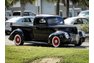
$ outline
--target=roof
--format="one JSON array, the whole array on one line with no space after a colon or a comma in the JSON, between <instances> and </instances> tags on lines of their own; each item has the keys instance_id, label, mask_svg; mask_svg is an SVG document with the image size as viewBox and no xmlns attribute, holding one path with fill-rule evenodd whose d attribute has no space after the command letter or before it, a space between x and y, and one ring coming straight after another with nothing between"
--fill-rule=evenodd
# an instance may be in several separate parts
<instances>
[{"instance_id":1,"label":"roof","mask_svg":"<svg viewBox=\"0 0 94 63\"><path fill-rule=\"evenodd\" d=\"M15 22L19 20L19 19L26 18L34 18L36 16L25 16L21 17L22 16L18 17L14 17L6 21L7 22Z\"/></svg>"},{"instance_id":2,"label":"roof","mask_svg":"<svg viewBox=\"0 0 94 63\"><path fill-rule=\"evenodd\" d=\"M54 16L59 17L58 15L54 15L44 14L38 14L40 15L36 15L36 17L56 17Z\"/></svg>"}]
</instances>

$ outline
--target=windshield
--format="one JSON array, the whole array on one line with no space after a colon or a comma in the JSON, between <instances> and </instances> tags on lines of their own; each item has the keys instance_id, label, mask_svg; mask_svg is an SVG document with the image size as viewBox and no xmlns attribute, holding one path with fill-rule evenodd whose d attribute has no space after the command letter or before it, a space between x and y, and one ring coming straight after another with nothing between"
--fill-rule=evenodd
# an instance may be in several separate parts
<instances>
[{"instance_id":1,"label":"windshield","mask_svg":"<svg viewBox=\"0 0 94 63\"><path fill-rule=\"evenodd\" d=\"M47 19L48 25L63 25L64 23L63 18L59 17L48 17Z\"/></svg>"}]
</instances>

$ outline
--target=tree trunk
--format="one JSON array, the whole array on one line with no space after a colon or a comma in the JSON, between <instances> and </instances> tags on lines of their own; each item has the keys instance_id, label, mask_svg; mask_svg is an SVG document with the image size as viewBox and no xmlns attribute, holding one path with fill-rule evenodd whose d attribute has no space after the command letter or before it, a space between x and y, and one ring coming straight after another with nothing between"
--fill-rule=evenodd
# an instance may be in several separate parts
<instances>
[{"instance_id":1,"label":"tree trunk","mask_svg":"<svg viewBox=\"0 0 94 63\"><path fill-rule=\"evenodd\" d=\"M59 6L60 0L57 0L56 7L56 15L59 15L60 5Z\"/></svg>"},{"instance_id":2,"label":"tree trunk","mask_svg":"<svg viewBox=\"0 0 94 63\"><path fill-rule=\"evenodd\" d=\"M20 0L21 8L21 15L22 17L25 9L25 2L22 0Z\"/></svg>"},{"instance_id":3,"label":"tree trunk","mask_svg":"<svg viewBox=\"0 0 94 63\"><path fill-rule=\"evenodd\" d=\"M22 17L25 9L25 5L23 4L21 4L21 15Z\"/></svg>"},{"instance_id":4,"label":"tree trunk","mask_svg":"<svg viewBox=\"0 0 94 63\"><path fill-rule=\"evenodd\" d=\"M67 2L66 8L67 10L66 13L68 18L69 16L69 0L66 0Z\"/></svg>"}]
</instances>

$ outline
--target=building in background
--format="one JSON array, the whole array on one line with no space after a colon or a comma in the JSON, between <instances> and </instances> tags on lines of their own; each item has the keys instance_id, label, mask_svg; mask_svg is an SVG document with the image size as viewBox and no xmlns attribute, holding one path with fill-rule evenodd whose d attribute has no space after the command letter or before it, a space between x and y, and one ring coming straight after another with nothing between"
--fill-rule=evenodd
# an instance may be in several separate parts
<instances>
[{"instance_id":1,"label":"building in background","mask_svg":"<svg viewBox=\"0 0 94 63\"><path fill-rule=\"evenodd\" d=\"M52 14L52 15L56 15L56 3L53 3L53 2L48 2L47 0L36 0L34 4L30 4L30 3L28 3L25 5L25 10L23 10L31 13L31 15L37 15L37 14ZM20 14L19 13L20 13L21 9L20 1L15 4L14 3L12 7L6 10L6 13L9 13L5 15L13 16L13 14L14 12L19 12L18 14L19 14L20 17ZM74 8L74 12L76 13L73 15L72 5L70 1L70 9L69 9L69 15L71 18L72 16L77 16L78 13L81 11L81 8L77 6L75 6L76 8ZM59 15L63 17L66 17L67 15L66 15L66 7L64 6L64 4L60 3L60 10L59 11ZM9 12L8 12L9 11ZM9 14L10 13L10 14Z\"/></svg>"}]
</instances>

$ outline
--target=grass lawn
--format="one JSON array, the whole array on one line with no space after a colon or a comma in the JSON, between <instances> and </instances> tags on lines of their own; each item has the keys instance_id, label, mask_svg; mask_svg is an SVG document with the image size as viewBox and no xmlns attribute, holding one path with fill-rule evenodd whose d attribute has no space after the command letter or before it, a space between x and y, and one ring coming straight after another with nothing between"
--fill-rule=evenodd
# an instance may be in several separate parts
<instances>
[{"instance_id":1,"label":"grass lawn","mask_svg":"<svg viewBox=\"0 0 94 63\"><path fill-rule=\"evenodd\" d=\"M65 47L60 48L46 47L32 46L16 46L6 45L5 48L6 48L5 51L6 52L5 55L5 62L8 63L30 63L35 60L44 58L48 57L46 58L50 57L54 57L61 58L60 63L89 63L89 50L84 48L71 48L73 47L69 48L65 48Z\"/></svg>"}]
</instances>

